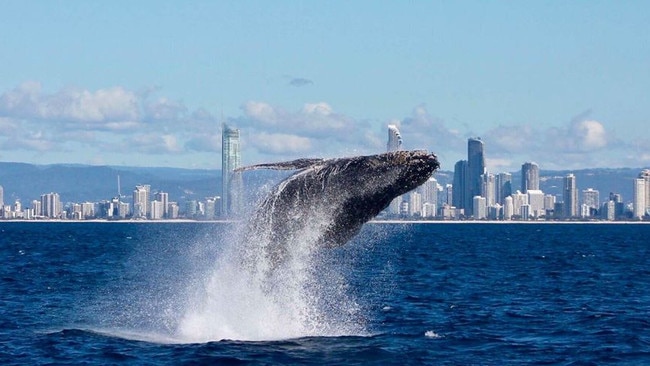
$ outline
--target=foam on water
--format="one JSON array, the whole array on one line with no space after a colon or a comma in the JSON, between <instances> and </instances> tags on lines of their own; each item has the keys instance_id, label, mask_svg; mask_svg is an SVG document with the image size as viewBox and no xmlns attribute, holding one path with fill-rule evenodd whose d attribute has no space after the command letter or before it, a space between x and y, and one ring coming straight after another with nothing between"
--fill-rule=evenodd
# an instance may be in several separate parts
<instances>
[{"instance_id":1,"label":"foam on water","mask_svg":"<svg viewBox=\"0 0 650 366\"><path fill-rule=\"evenodd\" d=\"M328 217L321 217L313 220L294 236L291 244L283 255L284 260L277 264L269 251L275 249L268 233L262 232L245 236L254 239L243 243L236 239L243 235L242 228L223 241L223 249L219 254L214 267L206 271L191 295L184 313L179 321L175 336L182 342L203 342L227 339L253 341L274 340L314 336L330 336L357 335L365 333L359 314L360 308L348 290L344 275L333 266L326 264L315 243L329 222Z\"/></svg>"}]
</instances>

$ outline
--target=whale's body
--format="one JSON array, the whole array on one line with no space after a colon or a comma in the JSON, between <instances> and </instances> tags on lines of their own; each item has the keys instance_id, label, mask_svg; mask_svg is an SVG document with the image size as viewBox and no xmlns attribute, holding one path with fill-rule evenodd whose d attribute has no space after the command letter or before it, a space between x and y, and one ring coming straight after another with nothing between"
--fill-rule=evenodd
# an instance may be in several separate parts
<instances>
[{"instance_id":1,"label":"whale's body","mask_svg":"<svg viewBox=\"0 0 650 366\"><path fill-rule=\"evenodd\" d=\"M386 208L392 200L424 183L439 166L436 156L425 151L398 151L375 155L328 159L302 159L281 163L262 164L246 167L239 170L264 169L294 169L298 171L282 181L260 202L250 218L245 239L248 243L255 241L266 247L274 262L283 260L287 252L286 248L298 240L308 240L315 245L329 247L342 246L358 233L362 226Z\"/></svg>"}]
</instances>

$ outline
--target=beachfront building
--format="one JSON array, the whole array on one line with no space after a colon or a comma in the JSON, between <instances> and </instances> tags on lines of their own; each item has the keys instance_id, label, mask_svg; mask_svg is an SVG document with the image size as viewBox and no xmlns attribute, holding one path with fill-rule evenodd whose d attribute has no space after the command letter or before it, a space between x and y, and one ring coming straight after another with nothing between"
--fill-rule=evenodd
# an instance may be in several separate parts
<instances>
[{"instance_id":1,"label":"beachfront building","mask_svg":"<svg viewBox=\"0 0 650 366\"><path fill-rule=\"evenodd\" d=\"M508 198L512 193L512 174L503 172L496 175L495 190L495 198L496 202L503 205L507 196Z\"/></svg>"},{"instance_id":2,"label":"beachfront building","mask_svg":"<svg viewBox=\"0 0 650 366\"><path fill-rule=\"evenodd\" d=\"M240 172L233 171L241 166L240 137L240 130L232 128L223 123L222 128L222 214L227 217L241 214L243 210L243 180Z\"/></svg>"},{"instance_id":3,"label":"beachfront building","mask_svg":"<svg viewBox=\"0 0 650 366\"><path fill-rule=\"evenodd\" d=\"M578 216L578 192L576 186L576 178L574 174L568 174L564 179L563 189L564 215L565 218L570 218Z\"/></svg>"},{"instance_id":4,"label":"beachfront building","mask_svg":"<svg viewBox=\"0 0 650 366\"><path fill-rule=\"evenodd\" d=\"M485 197L479 196L474 196L473 201L473 210L474 208L473 215L474 219L480 220L488 218L487 217L487 201Z\"/></svg>"},{"instance_id":5,"label":"beachfront building","mask_svg":"<svg viewBox=\"0 0 650 366\"><path fill-rule=\"evenodd\" d=\"M530 190L539 190L539 184L540 180L539 167L536 163L532 162L527 162L522 165L521 170L522 179L521 184L521 192L526 193Z\"/></svg>"},{"instance_id":6,"label":"beachfront building","mask_svg":"<svg viewBox=\"0 0 650 366\"><path fill-rule=\"evenodd\" d=\"M535 189L537 190L529 189L526 193L528 197L528 205L530 206L530 210L529 214L535 218L538 218L546 215L545 207L545 198L544 194L541 190Z\"/></svg>"},{"instance_id":7,"label":"beachfront building","mask_svg":"<svg viewBox=\"0 0 650 366\"><path fill-rule=\"evenodd\" d=\"M154 200L160 202L162 206L162 214L161 218L168 218L168 212L169 194L165 192L161 191L154 193ZM152 216L153 219L153 213L151 216Z\"/></svg>"},{"instance_id":8,"label":"beachfront building","mask_svg":"<svg viewBox=\"0 0 650 366\"><path fill-rule=\"evenodd\" d=\"M401 135L397 126L393 124L388 124L388 131L387 152L393 152L402 150L402 143L403 143ZM394 215L400 215L402 207L402 203L404 199L402 195L400 195L392 200L388 208L388 213Z\"/></svg>"},{"instance_id":9,"label":"beachfront building","mask_svg":"<svg viewBox=\"0 0 650 366\"><path fill-rule=\"evenodd\" d=\"M40 206L40 216L48 218L60 218L63 210L59 195L58 193L51 192L53 193L45 194L41 195Z\"/></svg>"},{"instance_id":10,"label":"beachfront building","mask_svg":"<svg viewBox=\"0 0 650 366\"><path fill-rule=\"evenodd\" d=\"M479 138L468 138L468 151L467 170L466 193L467 206L465 208L467 212L473 212L473 204L475 196L481 196L482 192L482 180L481 176L486 173L484 150L484 142Z\"/></svg>"},{"instance_id":11,"label":"beachfront building","mask_svg":"<svg viewBox=\"0 0 650 366\"><path fill-rule=\"evenodd\" d=\"M150 185L138 185L134 188L133 195L133 208L132 217L137 218L146 218L149 210L149 197Z\"/></svg>"},{"instance_id":12,"label":"beachfront building","mask_svg":"<svg viewBox=\"0 0 650 366\"><path fill-rule=\"evenodd\" d=\"M633 219L641 219L645 216L646 212L647 203L646 202L646 188L647 184L645 178L638 178L634 180L633 193Z\"/></svg>"},{"instance_id":13,"label":"beachfront building","mask_svg":"<svg viewBox=\"0 0 650 366\"><path fill-rule=\"evenodd\" d=\"M596 215L600 206L599 197L599 191L592 188L587 189L582 191L582 200L583 206L582 211L582 217L592 217Z\"/></svg>"}]
</instances>

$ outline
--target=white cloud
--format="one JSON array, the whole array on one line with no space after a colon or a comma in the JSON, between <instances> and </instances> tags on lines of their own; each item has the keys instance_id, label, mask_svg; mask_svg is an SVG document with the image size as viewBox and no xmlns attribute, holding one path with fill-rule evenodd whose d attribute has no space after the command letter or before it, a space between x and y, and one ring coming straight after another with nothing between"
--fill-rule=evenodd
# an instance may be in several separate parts
<instances>
[{"instance_id":1,"label":"white cloud","mask_svg":"<svg viewBox=\"0 0 650 366\"><path fill-rule=\"evenodd\" d=\"M143 153L157 154L164 153L178 153L182 151L175 136L167 134L162 135L157 133L149 133L145 134L141 134L134 136L128 141L128 145Z\"/></svg>"},{"instance_id":2,"label":"white cloud","mask_svg":"<svg viewBox=\"0 0 650 366\"><path fill-rule=\"evenodd\" d=\"M140 117L139 106L140 102L136 94L120 87L116 87L94 91L82 90L69 88L50 94L44 93L39 82L27 82L10 91L3 93L0 97L0 114L17 119L38 119L55 122L72 122L79 123L80 128L88 128L89 125L123 121L137 121Z\"/></svg>"},{"instance_id":3,"label":"white cloud","mask_svg":"<svg viewBox=\"0 0 650 366\"><path fill-rule=\"evenodd\" d=\"M266 103L253 101L246 102L242 108L245 114L249 117L254 119L260 123L275 126L278 121L278 116L275 109Z\"/></svg>"},{"instance_id":4,"label":"white cloud","mask_svg":"<svg viewBox=\"0 0 650 366\"><path fill-rule=\"evenodd\" d=\"M247 132L246 136L250 143L244 145L255 150L260 154L267 154L280 155L282 159L287 159L306 156L314 156L327 157L338 156L353 149L359 153L375 153L383 151L383 144L378 144L378 138L371 124L366 121L359 121L335 112L333 107L326 102L308 103L303 105L301 109L294 112L270 105L264 102L250 101L241 106L244 116L233 119L229 123Z\"/></svg>"},{"instance_id":5,"label":"white cloud","mask_svg":"<svg viewBox=\"0 0 650 366\"><path fill-rule=\"evenodd\" d=\"M282 155L289 154L299 154L312 153L312 149L313 147L310 139L308 138L295 135L283 134L280 133L274 134L264 132L256 134L250 135L250 142L260 153L267 154L278 154Z\"/></svg>"},{"instance_id":6,"label":"white cloud","mask_svg":"<svg viewBox=\"0 0 650 366\"><path fill-rule=\"evenodd\" d=\"M445 150L463 145L463 137L453 130L448 128L442 119L432 116L428 111L425 105L418 105L412 112L411 116L404 119L399 123L400 131L403 135L405 148L409 149L416 148L429 148L435 150Z\"/></svg>"},{"instance_id":7,"label":"white cloud","mask_svg":"<svg viewBox=\"0 0 650 366\"><path fill-rule=\"evenodd\" d=\"M309 103L290 110L262 101L248 101L241 106L241 115L218 119L205 109L189 110L183 102L156 95L162 91L153 89L143 93L132 91L120 86L90 90L67 88L47 93L39 82L26 82L8 91L0 92L0 149L7 151L35 151L45 153L49 151L77 151L81 147L85 148L84 157L97 156L116 149L123 153L171 154L183 157L215 156L213 166L218 166L221 143L220 121L224 119L233 126L242 130L243 163L303 157L329 157L357 154L372 154L386 151L386 125L396 124L403 135L405 149L424 148L438 154L444 169L452 170L456 160L466 158L467 137L458 130L465 130L458 124L447 125L446 121L431 114L425 105L417 105L405 118L380 120L355 119L335 110L333 106L324 101ZM569 169L590 166L635 166L647 164L650 159L645 151L648 142L626 143L616 139L605 123L592 117L589 111L561 125L550 127L528 124L500 125L477 134L484 139L489 168L509 171L518 170L524 161L537 161L543 169Z\"/></svg>"},{"instance_id":8,"label":"white cloud","mask_svg":"<svg viewBox=\"0 0 650 366\"><path fill-rule=\"evenodd\" d=\"M182 117L187 111L186 105L178 101L174 101L163 97L155 101L145 104L145 107L146 119L157 120L176 120Z\"/></svg>"},{"instance_id":9,"label":"white cloud","mask_svg":"<svg viewBox=\"0 0 650 366\"><path fill-rule=\"evenodd\" d=\"M575 129L575 137L579 140L579 145L585 150L601 149L607 145L607 135L604 126L600 122L592 120L585 120L587 121L582 121L576 124Z\"/></svg>"}]
</instances>

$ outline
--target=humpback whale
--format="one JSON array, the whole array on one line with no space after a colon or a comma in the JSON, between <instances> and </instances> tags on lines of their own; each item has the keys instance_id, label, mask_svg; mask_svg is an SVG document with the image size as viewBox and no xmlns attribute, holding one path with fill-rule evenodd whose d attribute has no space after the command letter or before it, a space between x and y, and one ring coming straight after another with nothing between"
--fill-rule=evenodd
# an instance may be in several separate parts
<instances>
[{"instance_id":1,"label":"humpback whale","mask_svg":"<svg viewBox=\"0 0 650 366\"><path fill-rule=\"evenodd\" d=\"M425 182L440 165L435 155L424 150L398 151L374 155L327 159L299 159L287 162L259 164L240 168L236 171L260 169L295 170L297 171L278 184L262 199L249 219L244 240L265 246L272 262L277 263L286 259L288 247L298 240L308 239L313 245L324 247L339 247L346 243L360 231L361 227L387 207L393 199L412 190Z\"/></svg>"}]
</instances>

